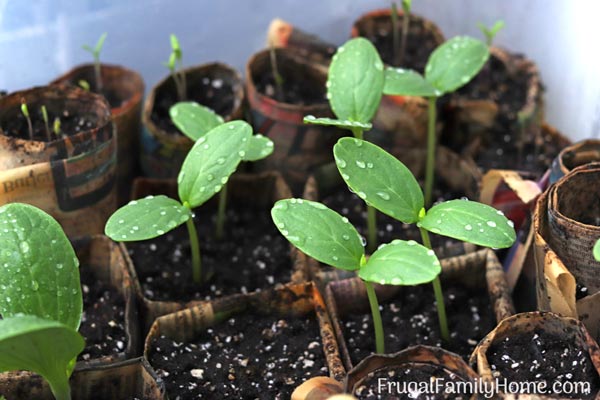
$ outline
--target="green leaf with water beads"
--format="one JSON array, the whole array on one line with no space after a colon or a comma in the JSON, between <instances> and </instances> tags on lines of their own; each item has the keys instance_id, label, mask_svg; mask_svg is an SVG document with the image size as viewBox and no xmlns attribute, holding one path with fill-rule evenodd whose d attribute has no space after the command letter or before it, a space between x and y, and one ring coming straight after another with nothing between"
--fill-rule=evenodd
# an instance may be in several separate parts
<instances>
[{"instance_id":1,"label":"green leaf with water beads","mask_svg":"<svg viewBox=\"0 0 600 400\"><path fill-rule=\"evenodd\" d=\"M158 196L149 196L143 199L135 200L117 210L108 220L105 227L105 234L113 240L122 242L146 240L158 237L184 223L192 217L191 210L176 200L162 195Z\"/></svg>"},{"instance_id":2,"label":"green leaf with water beads","mask_svg":"<svg viewBox=\"0 0 600 400\"><path fill-rule=\"evenodd\" d=\"M465 36L457 36L447 41L434 50L430 56L425 69L425 78L435 89L440 90L438 96L455 90L466 84L478 73L489 58L489 50L485 43L473 38Z\"/></svg>"},{"instance_id":3,"label":"green leaf with water beads","mask_svg":"<svg viewBox=\"0 0 600 400\"><path fill-rule=\"evenodd\" d=\"M600 240L597 240L593 248L593 254L596 260L600 262Z\"/></svg>"},{"instance_id":4,"label":"green leaf with water beads","mask_svg":"<svg viewBox=\"0 0 600 400\"><path fill-rule=\"evenodd\" d=\"M186 136L195 142L213 128L224 123L223 118L212 110L195 102L179 102L172 106L169 110L170 117L176 127Z\"/></svg>"},{"instance_id":5,"label":"green leaf with water beads","mask_svg":"<svg viewBox=\"0 0 600 400\"><path fill-rule=\"evenodd\" d=\"M252 133L252 128L248 123L236 120L217 126L196 142L184 160L178 179L178 191L181 202L188 203L190 208L198 207L220 191L231 175L246 155L246 148Z\"/></svg>"},{"instance_id":6,"label":"green leaf with water beads","mask_svg":"<svg viewBox=\"0 0 600 400\"><path fill-rule=\"evenodd\" d=\"M338 119L367 123L371 121L380 104L384 82L384 70L383 63L375 47L367 40L363 38L354 38L347 42L338 49L332 60L329 69L327 85L329 102L333 111Z\"/></svg>"},{"instance_id":7,"label":"green leaf with water beads","mask_svg":"<svg viewBox=\"0 0 600 400\"><path fill-rule=\"evenodd\" d=\"M6 318L20 313L58 321L75 330L79 328L82 310L82 297L79 274L79 262L71 244L57 221L43 211L31 205L18 203L11 203L0 207L0 293L0 314Z\"/></svg>"},{"instance_id":8,"label":"green leaf with water beads","mask_svg":"<svg viewBox=\"0 0 600 400\"><path fill-rule=\"evenodd\" d=\"M303 252L321 262L334 267L346 270L356 270L360 268L364 253L361 237L353 226L349 223L348 219L320 203L299 199L288 199L278 201L271 210L272 219L279 230L291 243Z\"/></svg>"},{"instance_id":9,"label":"green leaf with water beads","mask_svg":"<svg viewBox=\"0 0 600 400\"><path fill-rule=\"evenodd\" d=\"M261 134L257 134L251 136L248 143L245 156L243 157L243 161L257 161L265 158L271 154L274 149L274 145L272 141L268 138Z\"/></svg>"},{"instance_id":10,"label":"green leaf with water beads","mask_svg":"<svg viewBox=\"0 0 600 400\"><path fill-rule=\"evenodd\" d=\"M418 226L437 234L450 237L478 245L494 248L503 248L510 247L516 239L514 224L504 216L502 212L490 206L478 202L463 200L450 200L433 206L419 222Z\"/></svg>"},{"instance_id":11,"label":"green leaf with water beads","mask_svg":"<svg viewBox=\"0 0 600 400\"><path fill-rule=\"evenodd\" d=\"M382 245L371 256L358 273L359 277L364 280L380 284L403 285L416 285L430 282L440 274L441 270L440 262L432 250L430 250L414 241L407 241L395 240L390 243Z\"/></svg>"},{"instance_id":12,"label":"green leaf with water beads","mask_svg":"<svg viewBox=\"0 0 600 400\"><path fill-rule=\"evenodd\" d=\"M423 195L418 183L409 169L401 162L378 146L363 140L345 137L339 140L334 147L334 157L338 168L344 180L352 190L368 204L388 215L405 223L413 223L418 221L420 211L424 206Z\"/></svg>"},{"instance_id":13,"label":"green leaf with water beads","mask_svg":"<svg viewBox=\"0 0 600 400\"><path fill-rule=\"evenodd\" d=\"M71 363L83 349L85 344L83 339L77 331L59 322L28 315L19 315L0 320L0 372L24 370L31 371L42 376L48 381L56 399L61 400L69 398L70 389L68 381L72 371Z\"/></svg>"},{"instance_id":14,"label":"green leaf with water beads","mask_svg":"<svg viewBox=\"0 0 600 400\"><path fill-rule=\"evenodd\" d=\"M317 118L311 115L309 115L304 117L303 122L307 124L321 125L330 126L337 126L337 127L350 130L355 129L369 130L372 128L372 124L368 123L346 120L341 120L323 117Z\"/></svg>"},{"instance_id":15,"label":"green leaf with water beads","mask_svg":"<svg viewBox=\"0 0 600 400\"><path fill-rule=\"evenodd\" d=\"M426 80L418 72L408 69L387 67L385 73L385 85L383 90L384 94L389 95L417 96L426 97L433 97L438 96L437 90Z\"/></svg>"}]
</instances>

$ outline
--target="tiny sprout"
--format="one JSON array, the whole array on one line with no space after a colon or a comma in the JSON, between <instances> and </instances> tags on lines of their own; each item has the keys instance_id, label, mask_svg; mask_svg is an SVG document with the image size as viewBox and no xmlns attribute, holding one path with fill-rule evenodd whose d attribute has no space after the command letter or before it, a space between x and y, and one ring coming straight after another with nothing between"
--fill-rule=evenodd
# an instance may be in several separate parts
<instances>
[{"instance_id":1,"label":"tiny sprout","mask_svg":"<svg viewBox=\"0 0 600 400\"><path fill-rule=\"evenodd\" d=\"M275 82L276 92L275 96L278 100L283 101L283 78L279 71L277 59L275 46L271 45L269 50L270 54L270 58L271 68L273 76Z\"/></svg>"},{"instance_id":2,"label":"tiny sprout","mask_svg":"<svg viewBox=\"0 0 600 400\"><path fill-rule=\"evenodd\" d=\"M187 96L186 78L182 64L182 51L177 37L173 34L170 35L171 52L167 63L164 64L170 69L171 76L175 84L179 101L185 101ZM180 68L177 68L178 64Z\"/></svg>"},{"instance_id":3,"label":"tiny sprout","mask_svg":"<svg viewBox=\"0 0 600 400\"><path fill-rule=\"evenodd\" d=\"M28 126L29 136L30 140L33 140L34 136L33 128L32 123L27 105L24 99L22 99L21 107L21 111L25 118L26 118Z\"/></svg>"},{"instance_id":4,"label":"tiny sprout","mask_svg":"<svg viewBox=\"0 0 600 400\"><path fill-rule=\"evenodd\" d=\"M49 120L47 110L44 104L43 106L42 104L41 109L42 117L44 122L45 130L47 137L48 141L51 141L52 139L49 127Z\"/></svg>"},{"instance_id":5,"label":"tiny sprout","mask_svg":"<svg viewBox=\"0 0 600 400\"><path fill-rule=\"evenodd\" d=\"M98 40L94 48L93 49L87 45L82 46L84 50L85 50L91 53L94 59L94 66L96 85L97 90L100 94L103 90L103 86L101 72L100 53L104 44L104 42L107 36L107 33L103 33ZM87 90L89 90L89 84ZM81 80L79 83L81 84Z\"/></svg>"},{"instance_id":6,"label":"tiny sprout","mask_svg":"<svg viewBox=\"0 0 600 400\"><path fill-rule=\"evenodd\" d=\"M394 65L399 66L403 65L410 23L410 15L412 3L412 0L402 0L403 17L402 26L402 36L400 46L399 43L398 14L397 7L395 2L392 3L392 15L393 43L393 61Z\"/></svg>"},{"instance_id":7,"label":"tiny sprout","mask_svg":"<svg viewBox=\"0 0 600 400\"><path fill-rule=\"evenodd\" d=\"M597 240L593 248L593 254L596 261L600 262L600 240Z\"/></svg>"},{"instance_id":8,"label":"tiny sprout","mask_svg":"<svg viewBox=\"0 0 600 400\"><path fill-rule=\"evenodd\" d=\"M60 136L61 132L61 125L60 118L56 116L53 122L53 131L54 133L57 137Z\"/></svg>"},{"instance_id":9,"label":"tiny sprout","mask_svg":"<svg viewBox=\"0 0 600 400\"><path fill-rule=\"evenodd\" d=\"M78 83L79 86L84 90L89 92L90 91L90 87L89 83L85 80L79 80Z\"/></svg>"},{"instance_id":10,"label":"tiny sprout","mask_svg":"<svg viewBox=\"0 0 600 400\"><path fill-rule=\"evenodd\" d=\"M486 38L486 43L489 48L491 46L494 39L497 34L505 25L504 21L502 20L497 20L491 28L487 28L484 24L480 23L477 24L479 28Z\"/></svg>"}]
</instances>

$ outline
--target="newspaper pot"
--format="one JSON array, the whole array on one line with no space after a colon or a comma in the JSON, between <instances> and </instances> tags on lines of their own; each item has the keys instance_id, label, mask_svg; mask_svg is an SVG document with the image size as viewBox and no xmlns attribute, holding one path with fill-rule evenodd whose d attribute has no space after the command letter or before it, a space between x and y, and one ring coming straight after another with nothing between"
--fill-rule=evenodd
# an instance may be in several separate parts
<instances>
[{"instance_id":1,"label":"newspaper pot","mask_svg":"<svg viewBox=\"0 0 600 400\"><path fill-rule=\"evenodd\" d=\"M146 360L142 358L137 358L121 362L97 366L77 366L70 380L72 400L104 400L125 399L166 400L164 386ZM48 385L41 376L28 372L13 372L0 374L0 394L8 400L55 400Z\"/></svg>"},{"instance_id":2,"label":"newspaper pot","mask_svg":"<svg viewBox=\"0 0 600 400\"><path fill-rule=\"evenodd\" d=\"M588 398L600 398L597 391L600 387L600 351L596 342L590 335L582 323L572 318L562 316L549 312L528 312L514 315L501 321L496 328L482 340L472 354L470 360L471 365L476 369L483 383L495 388L499 391L496 382L505 378L510 382L527 381L531 382L545 380L553 382L561 378L560 374L575 373L579 368L575 366L585 362L589 364L589 375L593 375L593 382L590 382L593 393ZM550 358L560 353L548 350L540 352L540 343L563 343L565 348L574 351L578 349L583 353L583 359L572 365L560 359L555 360ZM508 366L501 365L497 360L495 370L491 366L497 356L493 354L502 350L499 346L509 347L511 342L515 348L515 352L511 352L512 357L508 362L512 364ZM539 376L534 367L541 364L542 368L550 365L556 367L553 377L547 376ZM561 395L543 396L537 395L529 398L550 399L561 399ZM521 357L523 363L519 367L513 367L514 363L519 363ZM580 381L581 377L572 377L568 381ZM525 360L528 356L537 361ZM542 354L548 354L547 358Z\"/></svg>"},{"instance_id":3,"label":"newspaper pot","mask_svg":"<svg viewBox=\"0 0 600 400\"><path fill-rule=\"evenodd\" d=\"M255 206L268 212L275 201L291 197L290 189L286 184L281 175L275 172L265 172L260 174L234 174L228 182L228 203L232 204L236 203L251 207ZM173 299L169 301L159 301L148 299L139 278L140 274L137 270L141 267L134 264L124 243L120 244L122 251L125 258L136 289L137 294L142 306L142 314L144 325L147 329L157 317L205 302L204 300L198 300L186 301L178 299ZM160 180L144 178L137 178L134 185L132 198L136 199L151 195L163 194L173 198L178 198L176 181L172 180ZM302 282L308 280L308 274L306 266L306 257L293 246L286 244L289 249L289 255L292 268L290 282ZM216 196L202 207L212 207L218 201ZM241 288L232 288L237 292ZM219 269L215 273L219 273Z\"/></svg>"},{"instance_id":4,"label":"newspaper pot","mask_svg":"<svg viewBox=\"0 0 600 400\"><path fill-rule=\"evenodd\" d=\"M98 94L103 95L109 102L114 125L117 131L117 179L119 204L123 204L128 198L132 181L138 169L137 156L139 152L138 140L141 129L141 122L140 117L142 100L144 93L144 83L140 74L134 71L121 66L106 64L101 64L101 73L104 91ZM51 83L78 85L79 80L84 80L89 83L93 92L97 92L94 69L94 64L85 64L77 67L56 79Z\"/></svg>"},{"instance_id":5,"label":"newspaper pot","mask_svg":"<svg viewBox=\"0 0 600 400\"><path fill-rule=\"evenodd\" d=\"M141 353L142 341L139 328L139 322L136 297L127 266L118 245L105 236L100 235L76 239L73 243L76 253L81 265L80 270L82 275L88 275L87 284L89 290L100 295L104 294L98 288L111 291L111 296L116 294L117 298L89 299L94 302L94 310L84 308L84 312L90 321L89 323L83 322L79 332L86 338L86 349L83 350L82 355L87 354L90 343L95 347L106 343L104 337L96 337L97 331L113 336L115 331L105 326L100 326L101 321L112 327L111 322L122 326L124 340L120 348L116 341L120 338L114 337L113 354L107 354L97 358L80 356L80 364L87 365L98 365L133 358ZM112 313L117 314L119 305L123 306L123 315L121 321L118 315L111 315ZM107 311L108 306L104 307L105 300L114 302L110 312ZM105 313L108 320L102 320L100 315L95 318L90 317L101 312ZM91 343L88 334L95 336ZM98 325L93 328L92 323ZM103 354L107 351L103 349Z\"/></svg>"},{"instance_id":6,"label":"newspaper pot","mask_svg":"<svg viewBox=\"0 0 600 400\"><path fill-rule=\"evenodd\" d=\"M255 130L269 137L274 143L274 152L269 157L254 164L258 170L274 169L280 172L286 180L295 194L300 193L308 176L324 164L333 163L332 149L338 138L342 137L342 131L328 126L303 124L303 116L312 115L322 117L334 117L324 96L328 70L323 66L308 62L289 49L275 49L280 72L284 80L284 101L278 100L274 93L266 93L272 74L269 50L263 50L253 55L248 61L246 67L246 91L249 108L249 118ZM289 97L293 92L297 98Z\"/></svg>"},{"instance_id":7,"label":"newspaper pot","mask_svg":"<svg viewBox=\"0 0 600 400\"><path fill-rule=\"evenodd\" d=\"M483 249L476 252L464 255L441 260L442 271L441 278L443 288L451 282L459 282L469 288L486 288L494 315L493 319L497 322L515 313L514 308L502 267L494 252L489 249ZM369 303L363 281L356 277L344 280L328 282L326 290L326 301L336 333L341 355L347 370L352 369L353 365L344 328L341 322L343 317L352 314L369 312ZM378 285L374 284L380 303L393 299L395 295L399 295L404 288L399 286Z\"/></svg>"},{"instance_id":8,"label":"newspaper pot","mask_svg":"<svg viewBox=\"0 0 600 400\"><path fill-rule=\"evenodd\" d=\"M567 316L581 319L594 338L600 337L600 315L597 311L600 304L600 283L597 272L599 264L593 257L592 250L596 240L600 238L600 229L597 219L600 214L598 200L600 189L597 184L600 173L600 163L591 163L576 168L562 178L547 191L541 195L537 202L534 218L535 259L537 276L536 282L538 309L545 311L551 311Z\"/></svg>"},{"instance_id":9,"label":"newspaper pot","mask_svg":"<svg viewBox=\"0 0 600 400\"><path fill-rule=\"evenodd\" d=\"M152 88L145 100L142 112L141 166L144 175L155 178L175 178L189 150L193 144L192 140L181 134L171 121L169 114L169 108L179 101L176 92L176 87L171 75L169 75ZM227 121L241 118L243 114L242 110L244 95L242 80L238 72L230 66L220 63L211 63L184 69L186 79L187 95L186 101L194 101L210 108L220 115Z\"/></svg>"},{"instance_id":10,"label":"newspaper pot","mask_svg":"<svg viewBox=\"0 0 600 400\"><path fill-rule=\"evenodd\" d=\"M588 139L574 144L563 149L555 159L552 164L550 179L551 184L556 182L563 176L567 174L573 169L582 165L594 162L600 162L600 140L596 139Z\"/></svg>"},{"instance_id":11,"label":"newspaper pot","mask_svg":"<svg viewBox=\"0 0 600 400\"><path fill-rule=\"evenodd\" d=\"M475 386L478 379L478 375L465 362L460 356L440 348L420 345L407 348L394 354L382 355L374 354L364 359L349 372L344 382L345 392L360 396L364 396L370 393L381 396L387 395L392 396L400 394L395 390L402 389L402 383L417 382L431 389L428 393L432 395L436 393L443 394L445 386L450 382L469 382L470 385ZM378 377L383 379L385 383L382 388L378 383ZM440 382L444 382L440 386L436 385L436 378L441 378ZM477 399L475 393L471 393L470 398ZM428 376L427 381L422 380L424 376Z\"/></svg>"},{"instance_id":12,"label":"newspaper pot","mask_svg":"<svg viewBox=\"0 0 600 400\"><path fill-rule=\"evenodd\" d=\"M475 158L484 169L495 168L505 168L514 165L514 161L507 161L507 156L519 149L522 155L526 144L535 151L544 144L544 138L541 133L543 118L543 89L538 68L532 61L519 54L515 54L497 47L490 47L490 59L475 79L451 96L445 110L446 129L442 141L453 149L459 150ZM516 92L520 98L514 98Z\"/></svg>"},{"instance_id":13,"label":"newspaper pot","mask_svg":"<svg viewBox=\"0 0 600 400\"><path fill-rule=\"evenodd\" d=\"M31 204L42 209L57 219L69 237L102 233L107 219L116 208L116 135L112 125L109 105L103 97L72 87L54 85L15 92L0 99L0 204L19 202ZM40 111L42 105L46 106L50 118L60 115L62 132L66 135L49 142L45 141L44 129ZM39 140L29 140L28 129L20 110L23 100L27 103Z\"/></svg>"},{"instance_id":14,"label":"newspaper pot","mask_svg":"<svg viewBox=\"0 0 600 400\"><path fill-rule=\"evenodd\" d=\"M250 314L257 320L266 316L287 319L287 324L293 324L293 320L306 317L316 318L319 328L321 345L324 355L323 366L327 368L329 376L339 381L344 377L344 370L340 359L333 329L322 298L312 282L297 284L290 284L278 289L270 289L245 295L241 294L220 298L158 318L153 324L146 339L145 355L163 376L169 392L169 383L178 372L165 370L169 365L162 365L170 360L162 361L164 352L170 351L161 346L158 351L155 341L162 337L179 342L190 343L208 330L209 334L226 328L225 322L231 318L242 319ZM262 352L279 352L279 346L275 345L272 349L267 349L260 345L247 363L238 365L232 359L228 366L230 372L234 377L240 374L254 374L248 378L257 383L256 390L261 390L258 381L272 378L260 378L264 373L273 373L272 379L277 382L289 379L296 380L297 376L282 377L277 368L260 369L259 360L268 355ZM235 355L244 350L237 349L229 351L227 345L214 348L222 355L233 351ZM192 380L199 385L218 384L218 380L204 381L203 375ZM287 354L286 363L294 363L296 354ZM230 378L223 385L235 385L238 380ZM289 347L294 349L293 338L288 336ZM244 332L245 336L238 343L243 343L251 332ZM291 391L297 383L286 383ZM236 336L232 331L231 342L236 343ZM176 393L169 393L170 398L176 398ZM208 373L212 373L215 369L211 367ZM258 392L252 397L259 397ZM227 369L222 373L227 375ZM266 344L272 343L267 339ZM161 360L158 366L157 359ZM238 357L248 356L244 354Z\"/></svg>"}]
</instances>

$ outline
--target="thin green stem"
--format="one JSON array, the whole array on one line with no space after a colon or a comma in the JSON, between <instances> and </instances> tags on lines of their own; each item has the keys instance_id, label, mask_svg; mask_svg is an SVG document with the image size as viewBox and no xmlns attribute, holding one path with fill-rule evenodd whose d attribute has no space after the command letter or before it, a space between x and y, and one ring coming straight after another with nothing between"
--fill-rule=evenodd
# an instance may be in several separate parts
<instances>
[{"instance_id":1,"label":"thin green stem","mask_svg":"<svg viewBox=\"0 0 600 400\"><path fill-rule=\"evenodd\" d=\"M438 274L432 283L433 284L434 294L436 302L441 336L443 340L447 342L450 341L449 331L448 326L444 299L440 280ZM428 249L432 249L431 242L427 231L423 228L419 228L424 246L428 248Z\"/></svg>"},{"instance_id":2,"label":"thin green stem","mask_svg":"<svg viewBox=\"0 0 600 400\"><path fill-rule=\"evenodd\" d=\"M393 64L396 66L401 66L398 64L399 56L400 34L398 27L398 12L397 7L395 2L392 2L391 19L392 24L393 42L392 40L393 48Z\"/></svg>"},{"instance_id":3,"label":"thin green stem","mask_svg":"<svg viewBox=\"0 0 600 400\"><path fill-rule=\"evenodd\" d=\"M218 212L217 216L216 227L216 236L219 241L223 238L224 234L225 215L227 198L227 184L225 184L219 194Z\"/></svg>"},{"instance_id":4,"label":"thin green stem","mask_svg":"<svg viewBox=\"0 0 600 400\"><path fill-rule=\"evenodd\" d=\"M198 284L202 282L201 258L200 253L200 249L197 231L194 223L193 218L190 217L186 223L188 230L190 241L190 245L192 257L192 265L193 281ZM187 205L187 203L183 205Z\"/></svg>"},{"instance_id":5,"label":"thin green stem","mask_svg":"<svg viewBox=\"0 0 600 400\"><path fill-rule=\"evenodd\" d=\"M376 353L381 354L385 354L385 344L383 326L378 302L374 288L372 283L365 281L364 282L367 292L367 293L372 315L375 334L376 348Z\"/></svg>"},{"instance_id":6,"label":"thin green stem","mask_svg":"<svg viewBox=\"0 0 600 400\"><path fill-rule=\"evenodd\" d=\"M402 37L401 41L400 54L397 66L400 67L404 64L404 58L406 50L407 41L409 29L410 19L410 12L404 11L403 19L402 32Z\"/></svg>"},{"instance_id":7,"label":"thin green stem","mask_svg":"<svg viewBox=\"0 0 600 400\"><path fill-rule=\"evenodd\" d=\"M373 253L377 247L377 237L376 214L376 209L368 204L367 206L367 216L368 238L368 245L367 249L369 253Z\"/></svg>"},{"instance_id":8,"label":"thin green stem","mask_svg":"<svg viewBox=\"0 0 600 400\"><path fill-rule=\"evenodd\" d=\"M425 184L425 207L427 208L431 207L433 185L434 181L435 156L436 140L436 128L435 130L436 122L436 97L428 97L428 129L427 152Z\"/></svg>"},{"instance_id":9,"label":"thin green stem","mask_svg":"<svg viewBox=\"0 0 600 400\"><path fill-rule=\"evenodd\" d=\"M71 400L71 392L68 378L61 376L54 379L47 379L51 390L56 400Z\"/></svg>"},{"instance_id":10,"label":"thin green stem","mask_svg":"<svg viewBox=\"0 0 600 400\"><path fill-rule=\"evenodd\" d=\"M364 135L363 133L363 129L359 128L351 128L352 132L355 138L360 139L362 140Z\"/></svg>"},{"instance_id":11,"label":"thin green stem","mask_svg":"<svg viewBox=\"0 0 600 400\"><path fill-rule=\"evenodd\" d=\"M101 65L100 61L99 56L95 55L94 58L94 65L96 84L97 93L102 93L103 87L102 77L101 70Z\"/></svg>"}]
</instances>

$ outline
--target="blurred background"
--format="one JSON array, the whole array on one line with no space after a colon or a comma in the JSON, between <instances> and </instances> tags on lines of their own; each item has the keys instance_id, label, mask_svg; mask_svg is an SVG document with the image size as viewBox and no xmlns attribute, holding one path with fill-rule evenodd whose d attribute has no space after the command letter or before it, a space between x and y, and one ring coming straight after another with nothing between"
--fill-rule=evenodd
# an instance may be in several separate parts
<instances>
[{"instance_id":1,"label":"blurred background","mask_svg":"<svg viewBox=\"0 0 600 400\"><path fill-rule=\"evenodd\" d=\"M101 57L103 62L119 64L140 71L145 80L147 90L168 73L163 63L167 60L170 50L168 35L175 32L183 48L184 64L188 66L217 60L226 62L243 72L245 62L253 52L264 47L267 28L272 18L279 17L338 46L349 37L352 22L369 9L391 6L389 0L31 0L0 0L0 89L12 91L46 83L77 64L91 61L91 55L80 48L84 44L94 45L101 33L107 32L108 36ZM600 1L592 0L413 0L413 11L434 21L448 38L462 33L482 38L476 22L490 25L499 18L507 23L494 42L512 51L524 53L539 66L546 89L546 119L573 140L600 136L600 54L598 50Z\"/></svg>"}]
</instances>

